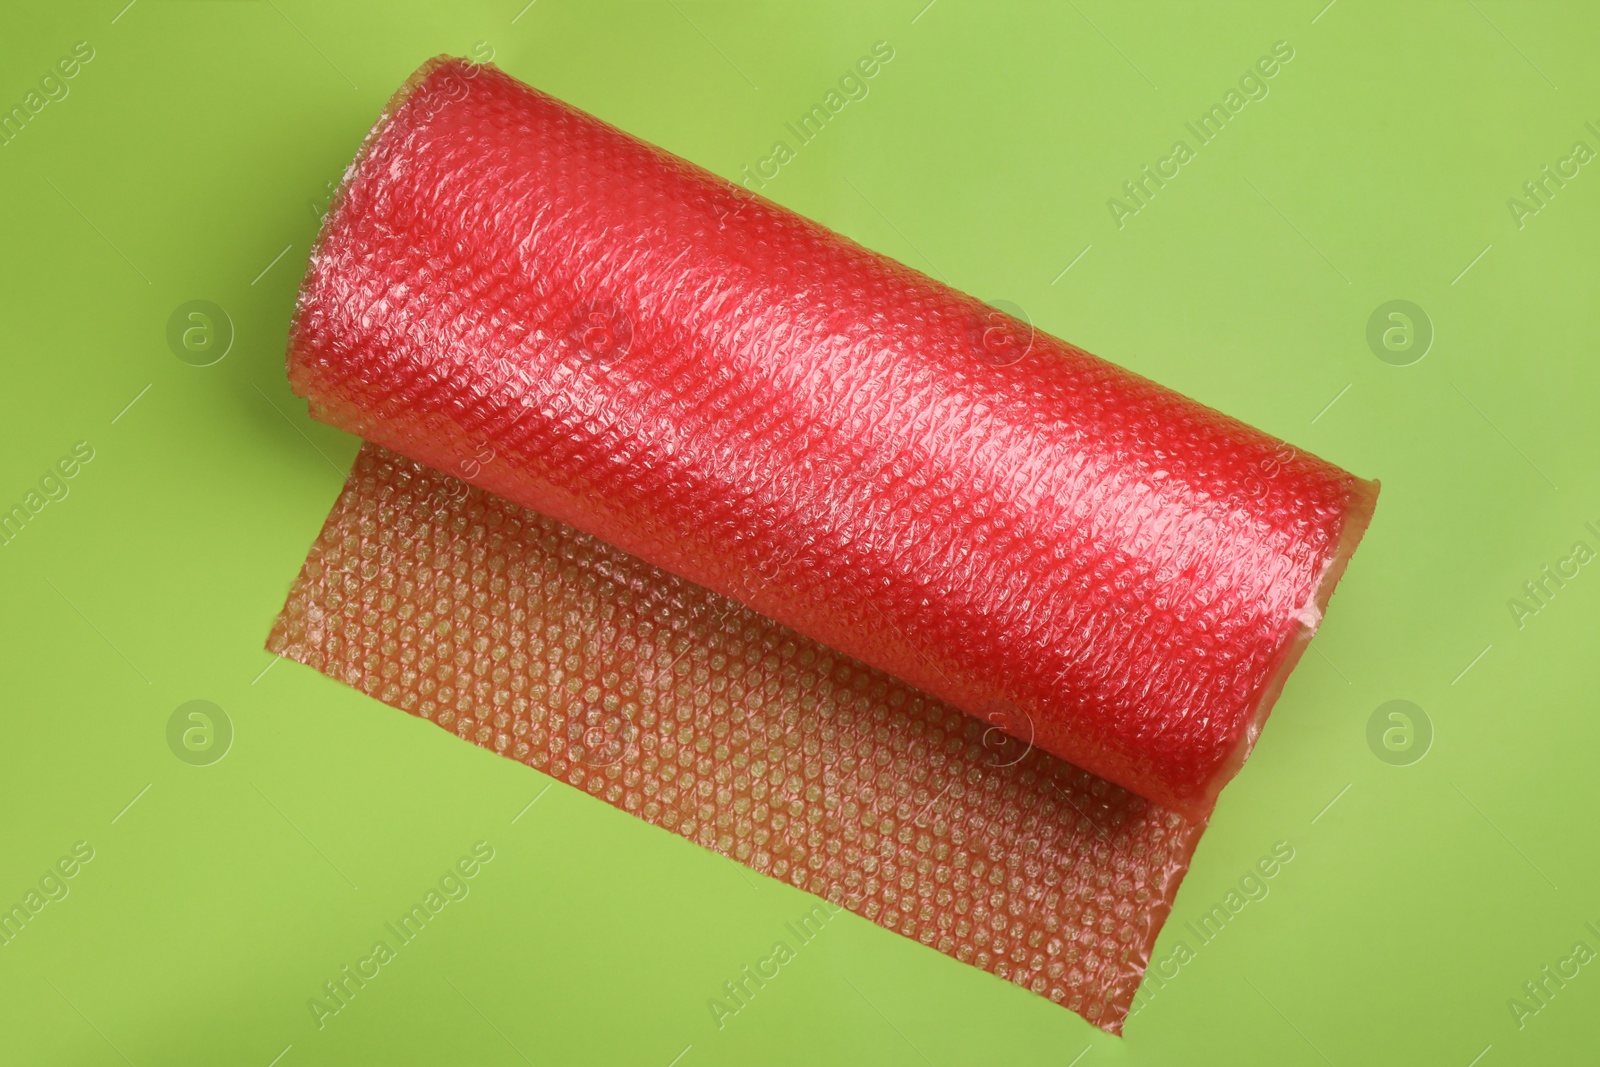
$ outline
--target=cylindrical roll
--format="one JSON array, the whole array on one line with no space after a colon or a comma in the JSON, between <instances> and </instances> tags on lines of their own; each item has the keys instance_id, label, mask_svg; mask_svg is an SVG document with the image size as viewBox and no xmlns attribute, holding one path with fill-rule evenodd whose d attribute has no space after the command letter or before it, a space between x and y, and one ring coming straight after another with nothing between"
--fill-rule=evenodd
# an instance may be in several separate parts
<instances>
[{"instance_id":1,"label":"cylindrical roll","mask_svg":"<svg viewBox=\"0 0 1600 1067\"><path fill-rule=\"evenodd\" d=\"M1069 345L487 67L439 59L421 69L391 103L347 176L315 249L290 338L290 379L318 417L580 529L886 671L1085 769L1181 812L1202 816L1245 755L1370 516L1377 486Z\"/></svg>"}]
</instances>

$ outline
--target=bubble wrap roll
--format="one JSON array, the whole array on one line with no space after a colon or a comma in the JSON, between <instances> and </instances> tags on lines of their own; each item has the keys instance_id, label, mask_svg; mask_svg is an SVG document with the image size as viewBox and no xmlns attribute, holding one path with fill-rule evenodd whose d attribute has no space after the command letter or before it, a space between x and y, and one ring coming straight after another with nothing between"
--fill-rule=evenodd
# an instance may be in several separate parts
<instances>
[{"instance_id":1,"label":"bubble wrap roll","mask_svg":"<svg viewBox=\"0 0 1600 1067\"><path fill-rule=\"evenodd\" d=\"M1020 852L979 862L988 873L1019 866L1000 907L1034 916L998 940L951 935L948 890L927 870L901 884L924 897L904 932L1019 981L1116 1028L1216 793L1239 768L1370 517L1378 487L1020 322L490 68L439 59L421 69L391 102L347 175L318 240L290 330L289 379L317 416L423 465L411 471L387 452L362 453L384 476L351 481L341 508L373 511L375 528L335 514L325 532L387 574L362 576L370 610L353 617L349 567L330 580L314 553L273 636L275 647L480 742L571 780L573 737L530 748L515 724L547 738L576 689L585 708L643 707L594 663L640 644L585 650L553 679L491 632L527 616L585 587L593 561L512 590L477 556L450 586L440 561L483 532L465 495L411 518L400 542L383 539L403 517L395 486L431 469L459 477L551 529L547 536L618 551L650 576L587 601L615 613L627 596L687 582L821 656L840 654L970 717L964 729L939 728L967 745L1004 729L1032 775L1079 775L1163 840L1139 837L1127 871L1107 859L1089 868L1118 887L1088 911L1119 950L1090 950L1102 974L1059 958L1084 948L1040 915L1049 870ZM832 828L794 842L770 810L740 837L707 829L739 813L718 806L736 755L695 712L711 756L685 833L680 806L642 813L623 785L598 786L608 800L771 873L794 870L771 849L775 834L807 856L796 882L866 914L858 884L870 865L838 859L852 839L846 808L809 807ZM944 757L899 755L880 732L919 728L876 698L865 698L890 779L846 787L912 795ZM820 704L789 679L768 695L802 719ZM476 606L452 623L427 601L438 583ZM530 568L535 549L521 543L484 558ZM638 751L618 774L663 782ZM917 822L898 812L900 845L920 841ZM747 701L726 705L729 731L754 712ZM396 596L408 560L428 572ZM452 635L418 632L419 610Z\"/></svg>"},{"instance_id":2,"label":"bubble wrap roll","mask_svg":"<svg viewBox=\"0 0 1600 1067\"><path fill-rule=\"evenodd\" d=\"M332 210L301 295L290 351L290 379L320 417L578 528L1006 728L1074 764L1167 806L1198 815L1241 762L1296 647L1317 623L1336 569L1372 508L1374 486L1050 336L1034 333L972 299L490 69L443 61L427 69L375 132Z\"/></svg>"}]
</instances>

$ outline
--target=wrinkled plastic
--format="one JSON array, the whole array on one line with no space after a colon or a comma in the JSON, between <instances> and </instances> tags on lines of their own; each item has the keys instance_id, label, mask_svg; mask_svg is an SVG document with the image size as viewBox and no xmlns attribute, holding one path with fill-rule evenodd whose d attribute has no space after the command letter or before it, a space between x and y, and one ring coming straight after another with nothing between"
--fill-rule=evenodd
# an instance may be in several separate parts
<instances>
[{"instance_id":1,"label":"wrinkled plastic","mask_svg":"<svg viewBox=\"0 0 1600 1067\"><path fill-rule=\"evenodd\" d=\"M1118 1033L1203 826L1022 743L883 674L831 651L738 604L552 520L368 443L310 553L267 646L483 747L527 764L635 816L1049 998Z\"/></svg>"}]
</instances>

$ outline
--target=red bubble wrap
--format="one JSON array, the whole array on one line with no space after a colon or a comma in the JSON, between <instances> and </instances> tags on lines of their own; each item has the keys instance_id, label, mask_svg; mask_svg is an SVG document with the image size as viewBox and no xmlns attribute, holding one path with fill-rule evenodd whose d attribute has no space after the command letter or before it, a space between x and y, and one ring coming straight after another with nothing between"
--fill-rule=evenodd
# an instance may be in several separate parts
<instances>
[{"instance_id":1,"label":"red bubble wrap","mask_svg":"<svg viewBox=\"0 0 1600 1067\"><path fill-rule=\"evenodd\" d=\"M494 638L495 616L542 611L582 591L601 544L654 567L630 591L702 588L819 656L847 655L969 714L979 739L1000 728L1017 738L1032 774L1082 776L1182 839L1131 854L1137 878L1100 864L1089 910L1123 949L1112 972L1075 966L1050 975L1049 865L983 859L1008 956L938 924L964 914L933 873L905 873L899 885L932 911L904 931L1040 990L1111 1029L1120 1019L1216 791L1237 771L1371 514L1376 486L1047 335L491 69L448 59L425 65L389 106L345 180L314 252L291 332L289 376L316 416L526 508L519 521L552 524L536 550L525 538L496 558L530 567L551 538L582 538L584 562L527 588L457 567L451 658L435 656L415 614L443 618L424 583L386 594L361 614L309 564L273 637L281 649L443 724L478 719L474 740L506 750L517 722L548 735L567 701L627 704L615 659L637 649L620 630L605 649L584 645L555 671ZM726 817L718 777L757 757L725 742L748 706L665 739L699 746L696 817L628 808L783 878L794 861L761 844L799 831L770 807L745 838L700 832ZM421 520L386 506L399 467L350 483L340 508L373 509L379 526L358 532L373 547L398 522L402 548L372 549L374 565L396 583L411 560L437 581L435 532L460 547L483 532L469 512L494 498L470 496ZM873 703L854 750L887 762L874 789L902 790L944 758L901 759L918 720ZM862 829L835 810L837 825L797 844L826 871ZM570 737L514 754L571 781ZM826 702L790 678L771 695L805 718ZM858 886L807 877L800 883L867 915ZM1005 791L1013 818L1056 810ZM901 861L918 836L912 820L889 847ZM876 876L860 857L829 877ZM623 601L590 592L596 610L618 612ZM329 528L356 537L337 509Z\"/></svg>"},{"instance_id":2,"label":"red bubble wrap","mask_svg":"<svg viewBox=\"0 0 1600 1067\"><path fill-rule=\"evenodd\" d=\"M269 639L267 647L756 870L820 896L894 931L1047 997L1118 1033L1203 826L1082 771L741 606L568 527L368 443L362 451ZM710 1016L742 1007L717 988Z\"/></svg>"}]
</instances>

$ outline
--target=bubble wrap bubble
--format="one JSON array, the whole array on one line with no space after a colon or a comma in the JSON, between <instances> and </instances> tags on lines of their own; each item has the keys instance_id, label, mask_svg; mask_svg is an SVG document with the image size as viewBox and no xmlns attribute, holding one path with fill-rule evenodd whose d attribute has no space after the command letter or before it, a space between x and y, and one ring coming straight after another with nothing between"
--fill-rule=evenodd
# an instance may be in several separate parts
<instances>
[{"instance_id":1,"label":"bubble wrap bubble","mask_svg":"<svg viewBox=\"0 0 1600 1067\"><path fill-rule=\"evenodd\" d=\"M1154 801L1199 818L1240 764L1370 514L1376 486L1024 324L490 68L444 59L425 66L391 104L346 178L314 252L291 334L289 375L318 417L559 520L752 608Z\"/></svg>"},{"instance_id":2,"label":"bubble wrap bubble","mask_svg":"<svg viewBox=\"0 0 1600 1067\"><path fill-rule=\"evenodd\" d=\"M751 610L555 521L367 443L293 588L267 647L756 870L839 904L876 923L1047 997L1118 1033L1204 823L1191 821L1006 735L882 673L820 645Z\"/></svg>"}]
</instances>

